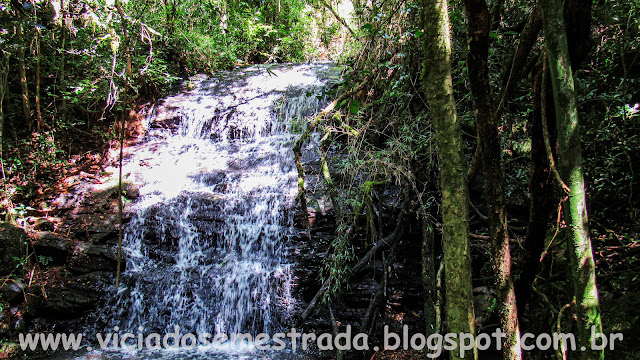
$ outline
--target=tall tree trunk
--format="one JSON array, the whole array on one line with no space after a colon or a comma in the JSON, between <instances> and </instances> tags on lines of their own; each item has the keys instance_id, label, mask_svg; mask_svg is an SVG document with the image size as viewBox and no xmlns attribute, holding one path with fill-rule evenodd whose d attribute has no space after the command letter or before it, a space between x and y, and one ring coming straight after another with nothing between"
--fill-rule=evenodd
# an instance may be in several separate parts
<instances>
[{"instance_id":1,"label":"tall tree trunk","mask_svg":"<svg viewBox=\"0 0 640 360\"><path fill-rule=\"evenodd\" d=\"M4 161L3 160L3 155L4 125L4 116L3 103L7 90L8 77L9 69L9 61L10 53L2 51L2 58L0 58L0 162ZM7 197L9 194L5 193L3 199L5 201L4 197ZM3 186L7 186L4 182L4 175L3 178ZM2 173L4 174L4 169L2 169ZM9 213L9 209L7 209L7 213Z\"/></svg>"},{"instance_id":2,"label":"tall tree trunk","mask_svg":"<svg viewBox=\"0 0 640 360\"><path fill-rule=\"evenodd\" d=\"M36 69L35 80L36 84L35 93L36 119L36 127L37 131L41 131L45 126L42 116L41 111L40 99L41 85L41 63L40 40L41 40L40 29L36 28L35 42L36 50ZM35 9L35 3L32 2Z\"/></svg>"},{"instance_id":3,"label":"tall tree trunk","mask_svg":"<svg viewBox=\"0 0 640 360\"><path fill-rule=\"evenodd\" d=\"M556 144L556 126L555 113L548 108L544 117L542 113L542 96L546 97L546 104L553 104L551 85L546 81L547 88L542 88L542 68L540 68L533 78L532 91L533 95L532 104L532 114L527 127L527 131L531 139L531 158L529 182L529 217L527 231L524 244L525 252L525 258L516 287L516 296L519 313L521 319L529 300L532 284L537 275L540 264L540 258L544 248L547 230L557 197L554 192L555 186L545 146L545 136L543 129L542 121L546 120L549 133L549 143ZM555 145L551 151L555 153Z\"/></svg>"},{"instance_id":4,"label":"tall tree trunk","mask_svg":"<svg viewBox=\"0 0 640 360\"><path fill-rule=\"evenodd\" d=\"M26 45L24 39L23 28L21 20L19 18L16 27L16 32L18 39L18 62L21 90L22 94L23 114L29 130L33 130L33 120L31 114L31 110L27 80L26 74L25 55L25 51Z\"/></svg>"},{"instance_id":5,"label":"tall tree trunk","mask_svg":"<svg viewBox=\"0 0 640 360\"><path fill-rule=\"evenodd\" d=\"M66 66L66 47L68 19L69 14L66 8L67 4L64 0L60 0L60 4L62 15L61 29L62 35L60 50L60 57L59 80L59 91L63 92L61 93L61 120L66 123L67 113L67 103L66 94L67 86L65 66Z\"/></svg>"},{"instance_id":6,"label":"tall tree trunk","mask_svg":"<svg viewBox=\"0 0 640 360\"><path fill-rule=\"evenodd\" d=\"M451 43L447 0L423 0L424 48L423 78L427 100L430 106L437 139L438 153L440 160L440 180L442 192L442 206L444 249L447 324L449 332L475 334L475 321L473 304L468 214L468 192L460 126L457 116L453 94L451 71ZM461 356L459 351L450 351L450 358L477 359L477 350L474 346L474 350Z\"/></svg>"},{"instance_id":7,"label":"tall tree trunk","mask_svg":"<svg viewBox=\"0 0 640 360\"><path fill-rule=\"evenodd\" d=\"M569 257L573 283L575 300L577 305L579 345L588 349L582 353L582 359L604 359L604 351L590 350L592 326L596 333L602 331L598 296L592 247L588 229L588 220L584 181L582 167L581 140L574 83L561 1L553 0L542 0L543 25L551 75L557 121L559 170L564 181L570 189L570 193L563 206L563 214L569 230Z\"/></svg>"},{"instance_id":8,"label":"tall tree trunk","mask_svg":"<svg viewBox=\"0 0 640 360\"><path fill-rule=\"evenodd\" d=\"M477 112L477 131L484 178L484 193L488 211L488 221L492 252L492 260L498 294L500 319L502 329L506 335L503 339L503 359L521 359L520 335L515 294L513 282L511 275L511 256L509 238L507 230L507 219L504 196L504 178L501 162L501 146L497 126L497 116L492 103L488 66L489 34L490 16L485 0L464 0L469 48L468 59L468 65L471 88Z\"/></svg>"},{"instance_id":9,"label":"tall tree trunk","mask_svg":"<svg viewBox=\"0 0 640 360\"><path fill-rule=\"evenodd\" d=\"M542 89L542 66L539 67L538 73L534 76L532 114L528 128L531 139L531 163L529 189L530 203L529 224L524 246L526 251L524 266L516 286L516 295L520 318L525 310L530 296L531 286L538 272L540 262L550 218L554 210L556 196L552 195L557 186L553 180L553 172L549 165L545 148L545 137L542 126L543 114L546 119L549 143L553 145L550 150L557 164L556 131L556 119L555 115L552 85L547 81L546 86ZM579 69L589 52L590 46L589 34L592 4L591 0L566 0L564 12L565 26L567 33L572 72ZM527 25L523 33L531 26L542 27L541 16L537 15ZM545 114L541 113L542 96L548 105ZM534 14L540 14L540 5L538 0ZM514 62L511 70L522 68L523 64L518 65ZM502 90L510 93L509 85Z\"/></svg>"},{"instance_id":10,"label":"tall tree trunk","mask_svg":"<svg viewBox=\"0 0 640 360\"><path fill-rule=\"evenodd\" d=\"M10 53L2 51L2 57L0 60L0 170L2 178L2 207L4 207L6 214L5 221L14 222L14 212L7 186L4 168L3 148L4 134L4 115L3 102L7 91L9 68L9 63Z\"/></svg>"}]
</instances>

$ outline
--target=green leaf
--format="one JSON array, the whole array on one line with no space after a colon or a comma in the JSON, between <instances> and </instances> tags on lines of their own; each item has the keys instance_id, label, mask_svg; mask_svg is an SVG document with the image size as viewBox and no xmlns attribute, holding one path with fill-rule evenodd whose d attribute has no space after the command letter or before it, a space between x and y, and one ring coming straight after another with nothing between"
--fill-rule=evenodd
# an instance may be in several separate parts
<instances>
[{"instance_id":1,"label":"green leaf","mask_svg":"<svg viewBox=\"0 0 640 360\"><path fill-rule=\"evenodd\" d=\"M349 107L350 111L353 115L356 115L361 105L360 101L356 100L354 100L350 103Z\"/></svg>"}]
</instances>

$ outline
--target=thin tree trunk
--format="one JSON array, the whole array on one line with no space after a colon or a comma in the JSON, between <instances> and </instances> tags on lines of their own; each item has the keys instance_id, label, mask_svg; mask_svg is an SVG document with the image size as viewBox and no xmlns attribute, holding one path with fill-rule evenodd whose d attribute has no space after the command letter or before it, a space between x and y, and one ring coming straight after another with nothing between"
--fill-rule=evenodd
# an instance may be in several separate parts
<instances>
[{"instance_id":1,"label":"thin tree trunk","mask_svg":"<svg viewBox=\"0 0 640 360\"><path fill-rule=\"evenodd\" d=\"M16 32L18 39L18 53L19 71L21 90L22 94L23 114L29 130L33 130L33 120L31 114L31 110L27 80L26 74L25 55L25 44L22 24L20 19L18 19L18 23L16 26Z\"/></svg>"},{"instance_id":2,"label":"thin tree trunk","mask_svg":"<svg viewBox=\"0 0 640 360\"><path fill-rule=\"evenodd\" d=\"M538 40L538 35L542 27L542 23L539 0L538 0L534 10L530 15L523 31L521 32L516 50L512 61L510 61L510 65L503 74L504 76L503 86L499 94L496 112L499 118L509 98L513 94L513 90L521 78L524 72L526 62L533 47Z\"/></svg>"},{"instance_id":3,"label":"thin tree trunk","mask_svg":"<svg viewBox=\"0 0 640 360\"><path fill-rule=\"evenodd\" d=\"M435 265L435 247L434 230L424 217L420 218L422 229L422 282L424 294L424 315L426 331L425 334L426 337L439 332L436 310L437 298L437 292L436 283L437 279Z\"/></svg>"},{"instance_id":4,"label":"thin tree trunk","mask_svg":"<svg viewBox=\"0 0 640 360\"><path fill-rule=\"evenodd\" d=\"M2 177L2 189L3 193L2 200L2 205L5 209L6 213L6 221L13 222L14 220L13 214L14 214L13 206L11 203L11 199L7 187L6 178L4 168L3 150L4 130L4 117L3 102L7 91L9 67L9 61L10 53L2 51L2 59L0 59L0 170Z\"/></svg>"},{"instance_id":5,"label":"thin tree trunk","mask_svg":"<svg viewBox=\"0 0 640 360\"><path fill-rule=\"evenodd\" d=\"M525 310L530 296L531 286L538 272L542 252L550 219L555 207L557 197L554 192L556 188L553 181L554 169L550 169L550 163L547 159L548 155L545 150L545 141L549 141L553 158L557 160L556 133L556 118L554 110L553 90L551 84L547 80L543 86L543 70L541 65L533 80L533 93L532 116L528 129L531 139L531 163L529 188L530 202L529 224L524 246L526 251L525 260L516 288L516 293L520 318ZM581 66L589 52L589 33L592 3L588 0L567 0L565 3L564 16L572 68L574 72ZM523 31L523 35L531 26L542 27L542 19L540 13L540 4L538 0L535 13L539 14L534 18L530 17L529 22ZM543 113L541 107L544 98L548 109ZM546 126L548 134L543 133L544 118L546 118ZM514 59L513 70L523 65L516 66ZM544 77L549 78L548 68ZM522 43L522 36L518 51Z\"/></svg>"},{"instance_id":6,"label":"thin tree trunk","mask_svg":"<svg viewBox=\"0 0 640 360\"><path fill-rule=\"evenodd\" d=\"M122 181L123 175L123 151L126 126L126 119L129 114L127 113L128 103L128 82L132 73L130 51L130 46L127 27L128 26L126 16L120 4L119 0L116 0L115 5L122 21L126 61L126 70L124 76L123 103L123 111L120 115L119 162L118 200L118 211L119 231L117 257L116 282L116 291L118 290L120 280L122 257L123 231L123 185Z\"/></svg>"},{"instance_id":7,"label":"thin tree trunk","mask_svg":"<svg viewBox=\"0 0 640 360\"><path fill-rule=\"evenodd\" d=\"M509 238L507 230L507 219L504 196L504 177L501 162L501 148L497 125L496 113L492 103L488 66L489 34L489 26L490 16L485 0L465 0L464 5L467 18L467 28L469 49L468 58L468 67L472 93L477 111L477 131L484 178L484 193L488 211L488 221L492 252L492 259L499 304L500 319L502 330L506 335L502 340L503 356L504 360L521 359L520 335L515 294L511 273L511 256Z\"/></svg>"},{"instance_id":8,"label":"thin tree trunk","mask_svg":"<svg viewBox=\"0 0 640 360\"><path fill-rule=\"evenodd\" d=\"M40 29L36 28L35 42L36 50L36 69L35 80L36 84L35 95L36 117L36 127L37 131L41 131L45 126L42 116L41 111L40 99L41 83L41 64L40 41ZM32 2L33 5L35 9L35 4Z\"/></svg>"},{"instance_id":9,"label":"thin tree trunk","mask_svg":"<svg viewBox=\"0 0 640 360\"><path fill-rule=\"evenodd\" d=\"M10 53L2 51L2 57L0 60L0 161L2 161L3 157L4 123L4 119L3 102L7 91L7 87L9 68L9 61ZM4 182L4 176L3 179L3 185L6 186ZM5 192L4 196L9 196Z\"/></svg>"},{"instance_id":10,"label":"thin tree trunk","mask_svg":"<svg viewBox=\"0 0 640 360\"><path fill-rule=\"evenodd\" d=\"M534 77L532 86L533 90L532 113L527 130L531 139L531 156L529 188L529 218L526 237L524 242L525 258L516 287L516 296L519 313L521 319L529 300L532 284L537 275L540 264L540 257L544 249L545 240L550 218L553 212L555 196L553 178L547 157L542 121L546 119L549 132L549 142L555 144L556 137L555 132L556 124L555 113L548 110L545 117L542 113L542 97L547 97L546 104L552 104L553 100L548 98L553 94L550 86L542 88L542 69L539 69Z\"/></svg>"},{"instance_id":11,"label":"thin tree trunk","mask_svg":"<svg viewBox=\"0 0 640 360\"><path fill-rule=\"evenodd\" d=\"M424 61L423 65L425 92L430 107L436 134L440 164L440 180L442 192L442 206L444 249L447 324L449 332L471 334L475 336L475 321L472 289L468 213L468 192L460 126L457 117L453 92L451 72L451 43L447 0L423 0L424 44ZM477 359L477 350L474 345L474 350L461 355L459 351L450 351L450 358Z\"/></svg>"},{"instance_id":12,"label":"thin tree trunk","mask_svg":"<svg viewBox=\"0 0 640 360\"><path fill-rule=\"evenodd\" d=\"M604 351L590 350L592 326L595 332L602 332L599 303L592 247L588 227L588 217L582 166L581 139L576 98L563 11L562 2L555 0L542 0L543 25L545 34L545 41L549 62L557 122L559 169L564 181L571 191L563 207L563 214L569 230L569 255L578 319L578 347L583 346L587 349L582 353L582 359L604 359Z\"/></svg>"},{"instance_id":13,"label":"thin tree trunk","mask_svg":"<svg viewBox=\"0 0 640 360\"><path fill-rule=\"evenodd\" d=\"M62 35L61 45L60 49L61 53L60 58L59 81L59 90L62 94L61 95L61 118L63 122L66 122L67 114L67 101L65 93L67 89L66 74L65 68L66 62L65 55L66 57L66 44L67 36L68 16L68 12L66 9L65 1L61 0L60 4L62 15L62 25L61 29Z\"/></svg>"}]
</instances>

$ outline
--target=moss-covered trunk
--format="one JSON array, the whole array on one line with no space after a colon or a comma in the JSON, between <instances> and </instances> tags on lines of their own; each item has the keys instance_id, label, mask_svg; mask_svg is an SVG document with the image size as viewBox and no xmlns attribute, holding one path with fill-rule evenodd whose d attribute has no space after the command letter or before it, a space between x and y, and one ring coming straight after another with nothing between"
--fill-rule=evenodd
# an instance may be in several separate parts
<instances>
[{"instance_id":1,"label":"moss-covered trunk","mask_svg":"<svg viewBox=\"0 0 640 360\"><path fill-rule=\"evenodd\" d=\"M542 0L543 26L553 89L557 123L559 170L564 181L570 189L569 195L563 206L563 214L569 230L569 256L578 315L578 329L579 347L583 346L588 350L582 353L582 359L604 359L603 351L590 351L592 326L596 332L602 332L594 259L588 227L588 220L582 164L581 139L575 91L561 1L553 0Z\"/></svg>"},{"instance_id":2,"label":"moss-covered trunk","mask_svg":"<svg viewBox=\"0 0 640 360\"><path fill-rule=\"evenodd\" d=\"M469 245L468 194L460 126L457 117L453 93L451 73L451 44L447 0L423 0L424 48L423 79L436 133L440 166L440 180L442 192L442 207L444 247L447 327L449 332L475 334L475 322L473 304L471 274L471 261ZM478 358L476 349L461 356L459 351L450 351L451 359L459 358L470 359Z\"/></svg>"}]
</instances>

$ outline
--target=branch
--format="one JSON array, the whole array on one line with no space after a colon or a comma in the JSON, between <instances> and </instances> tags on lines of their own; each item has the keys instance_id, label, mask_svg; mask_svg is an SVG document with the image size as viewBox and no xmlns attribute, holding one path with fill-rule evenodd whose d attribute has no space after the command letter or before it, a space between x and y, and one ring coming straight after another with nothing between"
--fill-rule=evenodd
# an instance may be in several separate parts
<instances>
[{"instance_id":1,"label":"branch","mask_svg":"<svg viewBox=\"0 0 640 360\"><path fill-rule=\"evenodd\" d=\"M342 19L339 15L331 6L326 0L320 0L323 4L345 28L351 33L354 38L358 38L354 30L349 27L349 26L344 19Z\"/></svg>"}]
</instances>

